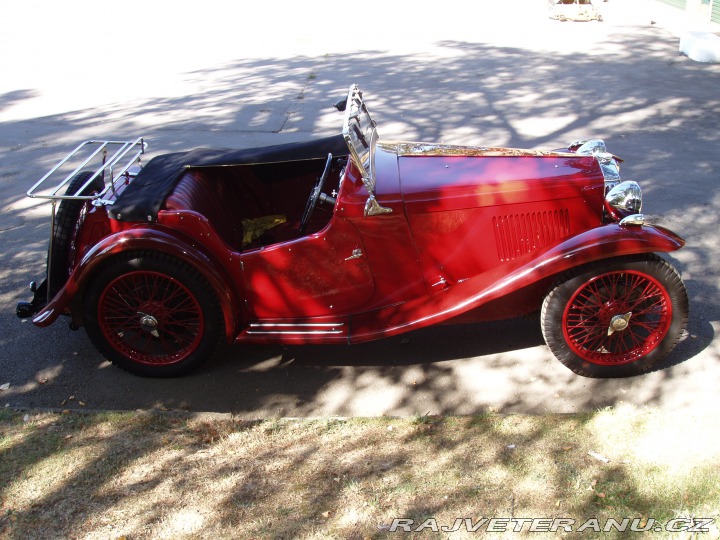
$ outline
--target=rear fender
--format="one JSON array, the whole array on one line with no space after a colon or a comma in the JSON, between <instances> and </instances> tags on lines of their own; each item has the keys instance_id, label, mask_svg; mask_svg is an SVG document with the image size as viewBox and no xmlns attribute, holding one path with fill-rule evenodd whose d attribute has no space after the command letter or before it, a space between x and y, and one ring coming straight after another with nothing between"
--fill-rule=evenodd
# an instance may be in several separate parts
<instances>
[{"instance_id":1,"label":"rear fender","mask_svg":"<svg viewBox=\"0 0 720 540\"><path fill-rule=\"evenodd\" d=\"M236 315L239 311L239 302L236 294L224 269L207 254L175 236L156 229L139 228L122 231L104 238L90 249L76 266L63 287L33 318L33 324L42 327L50 325L71 306L72 302L82 290L96 270L108 259L119 254L136 250L147 250L160 251L183 261L198 270L213 288L216 294L223 313L228 342L237 334L237 326Z\"/></svg>"},{"instance_id":2,"label":"rear fender","mask_svg":"<svg viewBox=\"0 0 720 540\"><path fill-rule=\"evenodd\" d=\"M360 314L352 318L350 342L360 342L384 336L394 335L445 321L544 280L585 264L599 260L652 252L672 252L684 246L684 240L669 230L655 226L634 226L622 227L617 224L610 224L590 230L568 239L540 253L533 253L507 264L501 264L493 270L457 283L440 292L405 303Z\"/></svg>"}]
</instances>

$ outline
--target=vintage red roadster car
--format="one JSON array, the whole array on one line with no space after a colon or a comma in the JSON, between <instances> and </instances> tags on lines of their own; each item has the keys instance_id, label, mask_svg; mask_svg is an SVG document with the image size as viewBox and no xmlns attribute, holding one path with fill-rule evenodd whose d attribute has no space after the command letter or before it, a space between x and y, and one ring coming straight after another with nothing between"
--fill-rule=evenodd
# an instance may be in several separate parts
<instances>
[{"instance_id":1,"label":"vintage red roadster car","mask_svg":"<svg viewBox=\"0 0 720 540\"><path fill-rule=\"evenodd\" d=\"M43 328L66 314L72 328L84 327L93 343L114 364L137 375L154 376L184 375L212 356L221 342L267 344L355 344L442 323L466 323L538 313L547 346L561 362L578 374L595 377L627 376L650 371L674 348L683 334L688 315L688 296L678 272L658 254L680 249L685 242L671 231L644 223L639 184L620 178L619 161L599 139L577 142L561 150L542 151L381 140L358 86L351 87L346 98L335 106L345 113L342 135L306 142L241 150L204 149L161 155L140 166L145 141L86 141L31 187L28 196L48 198L52 202L51 237L45 278L39 286L32 283L33 301L18 303L17 314Z\"/></svg>"}]
</instances>

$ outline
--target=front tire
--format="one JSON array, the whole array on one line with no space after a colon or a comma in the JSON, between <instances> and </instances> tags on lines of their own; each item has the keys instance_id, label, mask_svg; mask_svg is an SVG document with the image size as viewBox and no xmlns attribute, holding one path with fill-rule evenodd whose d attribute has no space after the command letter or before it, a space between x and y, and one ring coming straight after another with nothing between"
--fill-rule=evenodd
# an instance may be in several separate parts
<instances>
[{"instance_id":1,"label":"front tire","mask_svg":"<svg viewBox=\"0 0 720 540\"><path fill-rule=\"evenodd\" d=\"M164 377L184 375L197 368L215 353L223 333L223 320L214 291L198 271L186 263L162 253L148 251L124 254L109 261L93 279L84 296L83 302L86 330L92 342L105 357L119 367L136 375L155 377Z\"/></svg>"},{"instance_id":2,"label":"front tire","mask_svg":"<svg viewBox=\"0 0 720 540\"><path fill-rule=\"evenodd\" d=\"M688 296L681 277L670 264L653 254L603 261L584 266L567 276L547 295L542 306L541 319L542 332L548 347L564 365L579 375L600 378L633 376L650 371L673 350L683 334L688 318Z\"/></svg>"}]
</instances>

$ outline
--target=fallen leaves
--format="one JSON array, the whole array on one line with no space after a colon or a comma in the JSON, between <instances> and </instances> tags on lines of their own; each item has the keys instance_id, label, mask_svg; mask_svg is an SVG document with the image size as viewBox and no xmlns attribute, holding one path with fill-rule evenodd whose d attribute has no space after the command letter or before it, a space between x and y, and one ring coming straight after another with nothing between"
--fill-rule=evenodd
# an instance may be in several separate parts
<instances>
[{"instance_id":1,"label":"fallen leaves","mask_svg":"<svg viewBox=\"0 0 720 540\"><path fill-rule=\"evenodd\" d=\"M76 400L76 396L74 395L70 395L69 397L60 402L60 406L64 406L69 402L74 401ZM77 402L78 406L82 407L86 407L86 402L85 402L81 400L77 400Z\"/></svg>"}]
</instances>

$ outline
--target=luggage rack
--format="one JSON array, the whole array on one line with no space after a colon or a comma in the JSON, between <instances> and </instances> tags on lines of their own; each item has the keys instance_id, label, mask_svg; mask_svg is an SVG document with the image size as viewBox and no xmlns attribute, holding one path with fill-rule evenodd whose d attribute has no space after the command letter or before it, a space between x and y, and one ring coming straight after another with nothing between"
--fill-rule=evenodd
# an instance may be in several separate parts
<instances>
[{"instance_id":1,"label":"luggage rack","mask_svg":"<svg viewBox=\"0 0 720 540\"><path fill-rule=\"evenodd\" d=\"M53 206L57 200L79 200L102 199L108 191L116 192L120 184L129 180L130 175L138 171L130 171L134 163L140 164L140 156L145 153L146 144L142 137L132 141L89 140L81 143L29 189L27 193L27 197L53 200ZM60 193L77 174L88 167L94 172L81 187L73 193ZM81 195L99 176L107 186L102 192L88 195ZM62 173L69 168L73 169L64 178ZM106 170L110 180L106 182ZM111 201L102 201L106 204L112 204ZM79 162L77 166L72 166Z\"/></svg>"},{"instance_id":2,"label":"luggage rack","mask_svg":"<svg viewBox=\"0 0 720 540\"><path fill-rule=\"evenodd\" d=\"M90 140L81 143L59 162L27 191L27 197L45 199L51 201L50 234L46 271L46 284L49 280L53 261L53 240L55 236L55 220L58 201L67 200L92 200L94 205L104 206L113 204L113 200L108 200L106 194L110 191L115 195L120 187L136 176L140 167L140 157L145 151L147 145L141 137L133 141ZM86 181L72 193L61 193L80 171L93 171ZM94 181L99 177L107 187L97 193L81 195ZM43 292L33 281L31 291L37 293L33 305L37 300L37 296L44 294L46 303L51 300L51 291L48 285ZM72 170L66 176L62 176L68 169Z\"/></svg>"}]
</instances>

